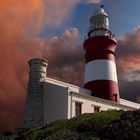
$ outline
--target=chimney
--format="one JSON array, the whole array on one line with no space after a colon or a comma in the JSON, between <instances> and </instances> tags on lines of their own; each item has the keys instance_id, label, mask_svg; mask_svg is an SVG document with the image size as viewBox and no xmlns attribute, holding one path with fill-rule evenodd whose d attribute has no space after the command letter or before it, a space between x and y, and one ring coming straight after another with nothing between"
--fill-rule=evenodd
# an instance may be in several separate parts
<instances>
[{"instance_id":1,"label":"chimney","mask_svg":"<svg viewBox=\"0 0 140 140\"><path fill-rule=\"evenodd\" d=\"M27 97L26 102L25 112L25 116L24 125L26 126L35 127L39 127L43 125L43 81L45 80L47 72L48 61L44 59L39 58L37 59L33 59L29 61L29 66L30 70L29 74L28 89Z\"/></svg>"}]
</instances>

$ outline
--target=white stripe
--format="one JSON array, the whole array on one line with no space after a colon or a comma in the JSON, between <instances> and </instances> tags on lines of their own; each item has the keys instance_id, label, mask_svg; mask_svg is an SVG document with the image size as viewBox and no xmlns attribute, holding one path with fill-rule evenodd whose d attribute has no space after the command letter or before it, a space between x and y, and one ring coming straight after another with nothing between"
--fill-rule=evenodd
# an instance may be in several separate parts
<instances>
[{"instance_id":1,"label":"white stripe","mask_svg":"<svg viewBox=\"0 0 140 140\"><path fill-rule=\"evenodd\" d=\"M85 74L84 83L85 83L96 80L111 80L117 82L118 82L117 77L116 71L116 67L115 62L114 62L110 60L103 59L101 60L95 60L87 63L85 67Z\"/></svg>"}]
</instances>

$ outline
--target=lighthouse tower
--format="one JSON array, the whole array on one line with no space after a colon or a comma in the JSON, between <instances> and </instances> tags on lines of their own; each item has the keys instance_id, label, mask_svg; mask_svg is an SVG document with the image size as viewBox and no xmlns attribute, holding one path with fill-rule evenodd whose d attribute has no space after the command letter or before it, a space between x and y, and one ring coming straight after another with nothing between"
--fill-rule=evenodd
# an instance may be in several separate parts
<instances>
[{"instance_id":1,"label":"lighthouse tower","mask_svg":"<svg viewBox=\"0 0 140 140\"><path fill-rule=\"evenodd\" d=\"M117 42L113 36L109 28L109 18L105 11L104 12L103 6L101 6L90 19L90 26L86 40L84 42L83 47L85 51L85 59L86 61L85 70L84 87L92 91L92 95L101 98L109 100L116 102L119 102L119 93L117 76L115 60L116 55L115 52Z\"/></svg>"}]
</instances>

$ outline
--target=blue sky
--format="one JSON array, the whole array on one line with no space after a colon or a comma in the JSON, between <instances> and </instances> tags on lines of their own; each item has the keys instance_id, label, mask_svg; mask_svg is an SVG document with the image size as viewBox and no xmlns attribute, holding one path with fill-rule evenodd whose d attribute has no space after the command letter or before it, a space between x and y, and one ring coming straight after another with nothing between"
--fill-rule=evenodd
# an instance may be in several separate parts
<instances>
[{"instance_id":1,"label":"blue sky","mask_svg":"<svg viewBox=\"0 0 140 140\"><path fill-rule=\"evenodd\" d=\"M59 26L51 28L52 27L45 27L41 33L40 34L41 37L45 38L53 36L60 36L64 31L66 29L74 27L78 28L78 29L80 33L80 38L82 41L86 33L89 26L89 18L99 6L99 5L104 4L105 7L104 8L105 10L108 14L110 18L110 28L113 33L117 36L123 35L124 34L128 32L133 32L135 28L139 25L140 25L140 0L133 0L135 1L129 0L101 0L103 1L99 4L88 4L84 2L80 2L75 5L75 6L70 12L66 18L65 16L65 21Z\"/></svg>"}]
</instances>

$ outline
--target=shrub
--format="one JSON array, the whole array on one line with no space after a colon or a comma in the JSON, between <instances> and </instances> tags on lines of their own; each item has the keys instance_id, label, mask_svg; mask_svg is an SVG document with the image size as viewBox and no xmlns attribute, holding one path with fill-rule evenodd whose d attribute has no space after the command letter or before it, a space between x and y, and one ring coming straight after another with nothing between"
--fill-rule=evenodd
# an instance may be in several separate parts
<instances>
[{"instance_id":1,"label":"shrub","mask_svg":"<svg viewBox=\"0 0 140 140\"><path fill-rule=\"evenodd\" d=\"M85 137L81 134L68 130L61 130L55 133L51 136L50 136L43 140L86 140L86 137Z\"/></svg>"},{"instance_id":2,"label":"shrub","mask_svg":"<svg viewBox=\"0 0 140 140\"><path fill-rule=\"evenodd\" d=\"M140 110L135 110L137 111L127 111L122 114L120 118L120 120L115 121L107 125L102 129L100 131L100 137L102 138L106 138L112 140L112 139L115 140L140 140Z\"/></svg>"}]
</instances>

